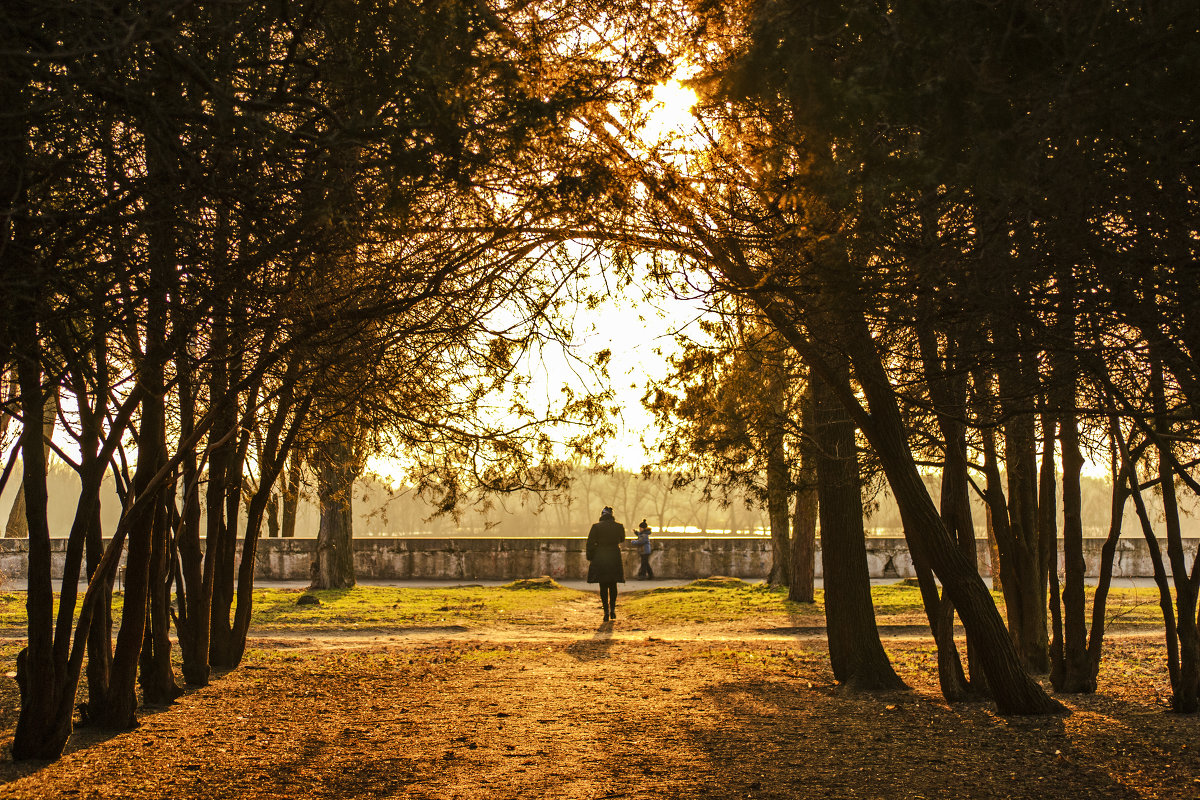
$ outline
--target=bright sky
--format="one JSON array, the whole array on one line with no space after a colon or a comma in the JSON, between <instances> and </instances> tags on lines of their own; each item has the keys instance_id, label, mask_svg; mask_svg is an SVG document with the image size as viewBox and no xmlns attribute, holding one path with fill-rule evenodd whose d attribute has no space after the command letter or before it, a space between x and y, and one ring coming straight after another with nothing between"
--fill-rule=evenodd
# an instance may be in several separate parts
<instances>
[{"instance_id":1,"label":"bright sky","mask_svg":"<svg viewBox=\"0 0 1200 800\"><path fill-rule=\"evenodd\" d=\"M618 465L633 470L639 469L648 459L641 443L653 444L657 436L657 429L651 415L643 408L641 400L650 381L667 375L667 358L676 351L673 333L686 328L695 337L694 322L703 311L698 304L670 297L653 286L635 285L627 289L614 289L607 303L595 311L582 311L577 319L581 351L587 358L607 348L612 354L608 367L610 382L621 416L616 422L619 432L607 453ZM644 288L657 300L646 300ZM547 375L550 380L563 376Z\"/></svg>"},{"instance_id":2,"label":"bright sky","mask_svg":"<svg viewBox=\"0 0 1200 800\"><path fill-rule=\"evenodd\" d=\"M704 312L698 303L673 297L640 269L635 284L627 288L608 286L609 301L594 311L578 308L576 323L582 356L589 358L607 348L612 353L608 368L610 383L620 412L617 424L619 432L608 451L609 457L622 467L637 471L649 458L642 444L652 445L658 434L652 417L640 402L649 382L666 374L668 357L676 351L673 334L688 327L695 337L694 321ZM685 144L695 130L695 119L690 111L698 99L694 91L679 82L680 75L655 88L651 100L641 109L647 118L640 134L648 149L664 143ZM572 376L549 372L544 378L551 384L569 382Z\"/></svg>"}]
</instances>

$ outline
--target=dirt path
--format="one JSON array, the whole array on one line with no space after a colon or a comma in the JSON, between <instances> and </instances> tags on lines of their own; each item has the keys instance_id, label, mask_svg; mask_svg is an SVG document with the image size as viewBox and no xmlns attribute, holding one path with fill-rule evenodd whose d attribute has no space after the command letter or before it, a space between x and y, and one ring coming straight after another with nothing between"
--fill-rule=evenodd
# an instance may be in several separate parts
<instances>
[{"instance_id":1,"label":"dirt path","mask_svg":"<svg viewBox=\"0 0 1200 800\"><path fill-rule=\"evenodd\" d=\"M1126 684L1075 702L1070 718L1001 719L981 704L947 708L930 682L931 649L916 638L888 639L889 652L917 691L864 697L843 695L832 686L821 639L774 636L734 625L646 630L624 621L600 626L590 602L564 603L562 623L539 630L511 626L483 629L376 632L308 637L258 636L244 666L185 696L173 707L146 714L140 729L107 738L78 734L67 757L43 768L5 764L0 798L621 798L1071 798L1200 797L1195 720L1166 714L1151 690L1156 645L1130 637L1114 644L1135 667L1144 656L1146 672L1129 672Z\"/></svg>"}]
</instances>

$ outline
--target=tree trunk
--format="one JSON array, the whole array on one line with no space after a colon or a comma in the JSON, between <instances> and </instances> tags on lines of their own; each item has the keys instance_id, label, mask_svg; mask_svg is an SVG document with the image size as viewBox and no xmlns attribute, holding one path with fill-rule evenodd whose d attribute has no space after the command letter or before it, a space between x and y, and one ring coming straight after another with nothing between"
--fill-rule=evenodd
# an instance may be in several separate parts
<instances>
[{"instance_id":1,"label":"tree trunk","mask_svg":"<svg viewBox=\"0 0 1200 800\"><path fill-rule=\"evenodd\" d=\"M989 592L975 568L951 538L929 495L913 458L894 391L883 366L863 314L849 310L844 317L844 345L851 358L858 381L866 397L870 412L860 414L860 421L883 466L904 521L906 534L923 538L921 544L970 635L975 636L987 681L1001 713L1031 714L1062 713L1065 709L1026 674ZM847 407L858 402L848 394L843 401ZM793 344L808 345L800 340Z\"/></svg>"},{"instance_id":2,"label":"tree trunk","mask_svg":"<svg viewBox=\"0 0 1200 800\"><path fill-rule=\"evenodd\" d=\"M200 543L201 511L199 493L200 464L195 449L182 455L181 474L184 494L175 537L178 556L178 579L176 586L179 607L176 620L176 627L181 653L183 678L186 684L193 686L206 686L209 678L208 647L208 616L211 612L211 594L204 594L204 557ZM194 432L196 395L190 377L190 359L186 347L180 347L176 357L176 372L180 376L178 392L181 437L187 439Z\"/></svg>"},{"instance_id":3,"label":"tree trunk","mask_svg":"<svg viewBox=\"0 0 1200 800\"><path fill-rule=\"evenodd\" d=\"M251 500L247 513L248 519L239 569L237 591L237 604L231 629L232 635L232 646L224 661L214 664L222 668L231 669L237 667L243 656L253 608L253 578L256 556L256 549L262 524L266 502L263 492L271 491L267 488L259 491Z\"/></svg>"},{"instance_id":4,"label":"tree trunk","mask_svg":"<svg viewBox=\"0 0 1200 800\"><path fill-rule=\"evenodd\" d=\"M1086 656L1090 684L1096 688L1102 651L1105 626L1106 600L1111 583L1116 547L1121 536L1124 511L1129 496L1128 475L1129 465L1119 461L1120 469L1114 469L1110 508L1110 527L1102 551L1100 572L1093 600L1092 621ZM1119 420L1113 419L1112 426L1119 425Z\"/></svg>"},{"instance_id":5,"label":"tree trunk","mask_svg":"<svg viewBox=\"0 0 1200 800\"><path fill-rule=\"evenodd\" d=\"M972 697L954 639L954 606L945 592L940 593L926 553L914 550L911 554L925 611L936 646L939 686L946 701L951 703L964 701ZM919 538L906 534L906 540L920 543Z\"/></svg>"},{"instance_id":6,"label":"tree trunk","mask_svg":"<svg viewBox=\"0 0 1200 800\"><path fill-rule=\"evenodd\" d=\"M83 525L88 587L98 598L88 609L80 608L75 635L78 639L80 629L86 633L88 703L86 717L106 715L104 704L109 691L112 656L112 590L115 571L100 572L105 550L102 527L100 494L107 465L120 440L139 401L139 397L132 394L125 399L114 417L109 417L108 439L97 453L102 440L104 410L108 395L107 346L102 338L95 358L100 378L92 395L95 399L95 408L88 408L85 370L76 368L78 384L74 389L85 439L81 444L81 500L76 516L76 524ZM71 624L61 619L64 603L60 604L61 629L65 643ZM70 670L79 653L63 657ZM67 679L77 685L78 672ZM83 501L87 497L91 506L85 507Z\"/></svg>"},{"instance_id":7,"label":"tree trunk","mask_svg":"<svg viewBox=\"0 0 1200 800\"><path fill-rule=\"evenodd\" d=\"M819 380L813 386L815 413L812 433L819 454L816 465L827 631L832 669L835 677L842 685L854 690L891 690L908 688L895 672L879 638L872 602L865 544L859 471L854 425L824 382ZM847 380L843 370L838 379Z\"/></svg>"},{"instance_id":8,"label":"tree trunk","mask_svg":"<svg viewBox=\"0 0 1200 800\"><path fill-rule=\"evenodd\" d=\"M282 538L291 538L295 537L295 532L300 490L300 457L298 453L293 453L289 458L289 463L285 475L282 502L282 514L280 534Z\"/></svg>"},{"instance_id":9,"label":"tree trunk","mask_svg":"<svg viewBox=\"0 0 1200 800\"><path fill-rule=\"evenodd\" d=\"M156 518L162 501L156 501L145 506L131 522L126 560L124 603L110 673L109 691L104 700L103 714L92 718L98 726L111 730L126 730L137 726L136 711L138 706L135 685L149 611L150 583ZM140 499L150 488L150 481L161 465L158 460L164 434L164 417L161 364L156 367L148 357L141 374L149 392L143 401L138 438L139 459L132 486L132 495Z\"/></svg>"},{"instance_id":10,"label":"tree trunk","mask_svg":"<svg viewBox=\"0 0 1200 800\"><path fill-rule=\"evenodd\" d=\"M280 502L279 493L272 491L267 502L266 516L266 520L268 532L268 538L280 538Z\"/></svg>"},{"instance_id":11,"label":"tree trunk","mask_svg":"<svg viewBox=\"0 0 1200 800\"><path fill-rule=\"evenodd\" d=\"M139 677L143 702L150 705L170 705L182 692L175 681L171 660L170 629L170 599L171 567L168 512L168 503L165 499L155 507L150 571L149 575L150 589L148 624L144 636Z\"/></svg>"},{"instance_id":12,"label":"tree trunk","mask_svg":"<svg viewBox=\"0 0 1200 800\"><path fill-rule=\"evenodd\" d=\"M1150 385L1154 410L1159 468L1159 482L1163 503L1164 520L1167 536L1167 552L1175 588L1176 625L1179 644L1179 667L1178 680L1173 692L1172 709L1182 713L1195 713L1200 710L1200 632L1197 628L1197 588L1189 577L1191 573L1183 548L1174 474L1171 464L1172 457L1168 452L1171 425L1166 405L1162 365L1151 342L1151 366Z\"/></svg>"},{"instance_id":13,"label":"tree trunk","mask_svg":"<svg viewBox=\"0 0 1200 800\"><path fill-rule=\"evenodd\" d=\"M789 599L798 602L815 602L815 547L818 512L817 482L815 466L816 452L812 444L809 430L813 422L814 411L811 384L805 388L801 406L801 427L803 432L799 449L800 454L793 526L792 555L792 579L789 589Z\"/></svg>"},{"instance_id":14,"label":"tree trunk","mask_svg":"<svg viewBox=\"0 0 1200 800\"><path fill-rule=\"evenodd\" d=\"M27 611L27 645L17 657L17 681L20 692L20 710L14 734L12 753L14 760L57 759L61 754L71 730L71 714L61 715L61 689L53 655L54 633L50 538L47 519L46 452L41 424L26 425L22 429L22 484L25 489L28 545L26 607ZM13 326L23 416L29 420L38 420L44 409L41 381L41 349L35 316L20 315Z\"/></svg>"},{"instance_id":15,"label":"tree trunk","mask_svg":"<svg viewBox=\"0 0 1200 800\"><path fill-rule=\"evenodd\" d=\"M1083 552L1082 507L1080 478L1084 461L1079 445L1077 416L1070 409L1061 414L1060 434L1059 438L1062 451L1064 520L1063 529L1064 574L1063 589L1063 669L1061 682L1055 686L1060 691L1071 693L1090 693L1095 691L1096 685L1091 673L1087 652L1086 599L1084 581L1086 569Z\"/></svg>"},{"instance_id":16,"label":"tree trunk","mask_svg":"<svg viewBox=\"0 0 1200 800\"><path fill-rule=\"evenodd\" d=\"M54 660L60 686L65 688L67 663L69 659L72 633L78 595L78 586L84 554L90 530L98 525L99 500L106 464L97 454L100 438L100 429L95 417L87 408L87 396L81 391L77 392L81 425L79 474L80 480L80 494L73 523L69 534L63 563L58 615L55 634Z\"/></svg>"},{"instance_id":17,"label":"tree trunk","mask_svg":"<svg viewBox=\"0 0 1200 800\"><path fill-rule=\"evenodd\" d=\"M19 485L14 499L4 531L4 538L28 538L28 527L26 506L24 484Z\"/></svg>"},{"instance_id":18,"label":"tree trunk","mask_svg":"<svg viewBox=\"0 0 1200 800\"><path fill-rule=\"evenodd\" d=\"M818 513L817 493L814 474L812 478L814 485L801 488L796 492L795 507L792 519L793 536L792 545L792 578L789 586L788 599L795 602L811 603L815 601L815 569L816 537Z\"/></svg>"},{"instance_id":19,"label":"tree trunk","mask_svg":"<svg viewBox=\"0 0 1200 800\"><path fill-rule=\"evenodd\" d=\"M1160 547L1142 496L1136 469L1131 469L1128 479L1129 490L1150 555L1155 583L1159 593L1159 603L1164 621L1165 644L1168 673L1173 692L1177 692L1180 684L1180 660L1178 634L1178 628L1171 591L1170 580L1167 575ZM1123 458L1130 458L1122 440Z\"/></svg>"},{"instance_id":20,"label":"tree trunk","mask_svg":"<svg viewBox=\"0 0 1200 800\"><path fill-rule=\"evenodd\" d=\"M284 387L278 398L274 417L269 424L265 447L260 449L260 473L259 488L251 498L247 511L247 521L238 573L237 604L232 626L232 646L228 654L228 660L217 665L227 668L234 668L239 664L243 656L253 608L253 585L257 548L265 510L270 497L274 496L273 488L282 470L288 454L294 443L312 401L311 395L303 399L295 409L287 435L281 436L289 419L299 362L293 360L290 365Z\"/></svg>"},{"instance_id":21,"label":"tree trunk","mask_svg":"<svg viewBox=\"0 0 1200 800\"><path fill-rule=\"evenodd\" d=\"M1010 598L1009 628L1022 659L1029 670L1035 673L1045 673L1049 671L1046 583L1046 571L1042 564L1042 549L1038 524L1036 439L1033 414L1017 414L1004 425L1005 463L1007 471L1009 527L1013 539L1009 554L1013 561L1013 581L1005 583L1006 598ZM1001 559L1006 556L1002 548Z\"/></svg>"},{"instance_id":22,"label":"tree trunk","mask_svg":"<svg viewBox=\"0 0 1200 800\"><path fill-rule=\"evenodd\" d=\"M784 428L782 395L783 387L772 385L768 390L772 392L773 407L766 438L767 457L766 478L767 502L773 550L773 558L767 584L789 586L791 581L790 569L791 559L789 511L788 507L789 483L788 467L784 450Z\"/></svg>"},{"instance_id":23,"label":"tree trunk","mask_svg":"<svg viewBox=\"0 0 1200 800\"><path fill-rule=\"evenodd\" d=\"M104 702L109 690L112 656L112 601L113 581L110 575L105 580L101 589L102 597L97 605L88 630L87 647L87 662L88 716L105 716ZM104 546L99 503L97 503L88 529L86 543L87 574L89 583L94 579L104 553Z\"/></svg>"},{"instance_id":24,"label":"tree trunk","mask_svg":"<svg viewBox=\"0 0 1200 800\"><path fill-rule=\"evenodd\" d=\"M1058 571L1058 546L1056 468L1054 453L1054 434L1057 424L1048 410L1043 413L1042 426L1045 440L1039 484L1039 516L1040 536L1043 541L1050 541L1053 545L1046 563L1051 631L1048 653L1051 667L1049 677L1052 685L1056 688L1061 685L1065 672L1062 597Z\"/></svg>"},{"instance_id":25,"label":"tree trunk","mask_svg":"<svg viewBox=\"0 0 1200 800\"><path fill-rule=\"evenodd\" d=\"M224 509L225 527L216 553L210 626L209 660L212 667L229 668L238 661L235 652L238 648L231 621L236 589L237 570L236 555L246 460L251 427L258 423L251 411L256 405L256 393L251 392L239 424L242 431L226 476L225 505Z\"/></svg>"},{"instance_id":26,"label":"tree trunk","mask_svg":"<svg viewBox=\"0 0 1200 800\"><path fill-rule=\"evenodd\" d=\"M989 558L989 577L991 581L992 591L1003 593L1003 580L1001 572L1001 562L991 506L985 504L985 529Z\"/></svg>"},{"instance_id":27,"label":"tree trunk","mask_svg":"<svg viewBox=\"0 0 1200 800\"><path fill-rule=\"evenodd\" d=\"M923 368L943 441L944 456L941 474L940 513L949 533L969 561L977 565L978 556L970 504L967 446L964 420L967 414L967 376L957 363L957 343L954 336L947 336L944 358L939 350L939 337L934 330L922 329L917 332ZM918 570L918 578L926 608L938 647L939 678L943 694L949 702L973 694L986 695L986 681L975 659L970 635L967 642L970 681L964 673L953 638L953 605L943 591L939 599L933 576ZM906 539L916 538L906 533Z\"/></svg>"},{"instance_id":28,"label":"tree trunk","mask_svg":"<svg viewBox=\"0 0 1200 800\"><path fill-rule=\"evenodd\" d=\"M356 584L353 557L353 525L352 506L353 486L357 473L350 434L339 426L331 426L328 436L315 455L320 509L320 523L312 571L311 589L349 588Z\"/></svg>"}]
</instances>

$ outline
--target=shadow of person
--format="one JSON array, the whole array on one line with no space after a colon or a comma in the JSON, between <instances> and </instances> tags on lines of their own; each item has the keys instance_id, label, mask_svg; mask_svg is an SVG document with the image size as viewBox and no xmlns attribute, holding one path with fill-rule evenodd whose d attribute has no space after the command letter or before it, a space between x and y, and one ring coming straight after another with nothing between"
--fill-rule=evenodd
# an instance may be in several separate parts
<instances>
[{"instance_id":1,"label":"shadow of person","mask_svg":"<svg viewBox=\"0 0 1200 800\"><path fill-rule=\"evenodd\" d=\"M607 658L613 641L613 622L604 620L598 627L590 640L577 640L566 647L565 651L573 657L581 661L589 661Z\"/></svg>"}]
</instances>

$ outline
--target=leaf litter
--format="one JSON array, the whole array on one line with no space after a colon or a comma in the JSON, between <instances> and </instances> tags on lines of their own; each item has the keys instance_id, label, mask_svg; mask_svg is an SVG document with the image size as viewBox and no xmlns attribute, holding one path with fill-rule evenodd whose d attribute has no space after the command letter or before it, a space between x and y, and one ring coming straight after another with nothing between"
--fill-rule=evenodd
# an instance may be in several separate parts
<instances>
[{"instance_id":1,"label":"leaf litter","mask_svg":"<svg viewBox=\"0 0 1200 800\"><path fill-rule=\"evenodd\" d=\"M927 636L886 637L885 645L913 692L851 694L838 689L828 668L824 642L818 635L767 634L760 618L684 626L622 617L616 624L600 624L590 599L563 600L540 632L516 621L465 626L465 630L323 632L253 638L244 666L186 694L170 708L143 709L140 728L114 735L81 728L58 763L0 764L0 798L580 798L1043 798L1200 798L1197 718L1167 713L1162 638L1138 633L1109 638L1097 695L1063 697L1074 713L1066 717L1000 717L985 703L947 706L937 693L935 652ZM3 747L10 748L16 692L5 691Z\"/></svg>"}]
</instances>

